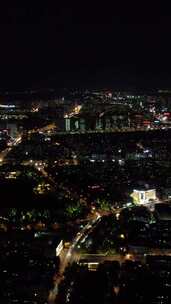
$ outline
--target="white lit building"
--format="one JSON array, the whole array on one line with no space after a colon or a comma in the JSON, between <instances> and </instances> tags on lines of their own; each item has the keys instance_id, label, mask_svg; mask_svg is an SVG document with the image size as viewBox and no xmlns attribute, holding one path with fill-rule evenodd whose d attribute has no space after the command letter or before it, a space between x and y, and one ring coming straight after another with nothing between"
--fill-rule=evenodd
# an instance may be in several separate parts
<instances>
[{"instance_id":1,"label":"white lit building","mask_svg":"<svg viewBox=\"0 0 171 304\"><path fill-rule=\"evenodd\" d=\"M70 118L66 115L65 116L65 131L70 131L71 129L71 122Z\"/></svg>"},{"instance_id":2,"label":"white lit building","mask_svg":"<svg viewBox=\"0 0 171 304\"><path fill-rule=\"evenodd\" d=\"M151 200L155 200L157 199L156 195L156 191L155 189L151 189L139 190L134 189L132 193L131 192L131 197L132 197L135 204L146 204L150 202Z\"/></svg>"}]
</instances>

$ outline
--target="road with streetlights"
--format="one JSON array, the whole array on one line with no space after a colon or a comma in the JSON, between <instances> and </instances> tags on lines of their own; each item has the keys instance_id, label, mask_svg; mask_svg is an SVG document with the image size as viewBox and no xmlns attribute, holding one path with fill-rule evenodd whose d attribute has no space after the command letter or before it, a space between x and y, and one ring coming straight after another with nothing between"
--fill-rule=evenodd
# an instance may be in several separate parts
<instances>
[{"instance_id":1,"label":"road with streetlights","mask_svg":"<svg viewBox=\"0 0 171 304\"><path fill-rule=\"evenodd\" d=\"M18 135L16 139L15 139L11 142L9 147L8 147L4 150L0 152L0 162L3 163L5 158L6 158L9 152L20 143L21 143L22 138L21 134L19 135Z\"/></svg>"},{"instance_id":2,"label":"road with streetlights","mask_svg":"<svg viewBox=\"0 0 171 304\"><path fill-rule=\"evenodd\" d=\"M54 287L50 292L49 296L48 301L49 304L54 304L58 293L58 287L62 280L63 280L63 276L66 268L69 264L74 262L79 261L79 260L81 256L78 252L77 249L77 247L80 241L87 235L91 232L92 232L92 230L98 223L101 219L101 216L97 213L96 212L96 217L93 219L92 219L83 227L81 231L77 233L77 234L70 245L69 249L68 250L64 249L63 250L60 254L60 266L59 273L56 275Z\"/></svg>"},{"instance_id":3,"label":"road with streetlights","mask_svg":"<svg viewBox=\"0 0 171 304\"><path fill-rule=\"evenodd\" d=\"M57 296L58 292L58 287L61 282L64 278L64 273L66 268L68 264L75 262L82 264L87 264L89 268L93 267L93 271L97 267L99 263L103 263L105 261L117 261L121 263L125 262L126 260L139 261L143 263L147 262L147 256L171 256L171 249L149 248L146 250L141 251L141 247L131 248L129 250L126 254L120 254L118 253L114 254L110 254L107 252L104 254L83 254L79 249L81 244L88 236L91 233L98 223L104 216L99 214L96 219L89 221L85 227L79 232L77 234L70 246L69 250L64 249L60 256L61 258L61 265L60 269L59 274L56 279L55 286L53 291L51 291L51 297L49 303L53 304ZM117 218L118 217L123 208L116 208L113 212Z\"/></svg>"}]
</instances>

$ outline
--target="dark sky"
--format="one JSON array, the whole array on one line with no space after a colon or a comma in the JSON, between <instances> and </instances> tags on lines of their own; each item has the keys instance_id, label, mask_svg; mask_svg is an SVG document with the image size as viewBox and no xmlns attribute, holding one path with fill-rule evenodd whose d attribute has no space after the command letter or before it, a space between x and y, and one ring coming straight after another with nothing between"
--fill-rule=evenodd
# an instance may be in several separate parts
<instances>
[{"instance_id":1,"label":"dark sky","mask_svg":"<svg viewBox=\"0 0 171 304\"><path fill-rule=\"evenodd\" d=\"M86 85L99 86L127 86L131 85L154 86L171 86L171 24L170 9L156 3L150 4L144 1L112 1L114 5L110 5L105 0L102 5L97 1L81 1L77 2L71 1L65 5L66 1L51 1L26 0L18 2L5 0L0 6L0 87L21 88L32 86L46 86L50 85L58 87Z\"/></svg>"}]
</instances>

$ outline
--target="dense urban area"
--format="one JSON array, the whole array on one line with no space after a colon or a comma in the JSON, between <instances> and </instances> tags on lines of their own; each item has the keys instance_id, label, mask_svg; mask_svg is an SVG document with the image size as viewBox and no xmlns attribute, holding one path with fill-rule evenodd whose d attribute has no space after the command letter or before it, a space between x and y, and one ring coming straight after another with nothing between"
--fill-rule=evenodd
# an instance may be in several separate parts
<instances>
[{"instance_id":1,"label":"dense urban area","mask_svg":"<svg viewBox=\"0 0 171 304\"><path fill-rule=\"evenodd\" d=\"M164 304L171 302L171 90L156 90L145 92L129 92L108 90L68 89L57 91L53 89L29 90L21 92L0 92L0 223L0 303L5 304L20 303L47 304L89 304L93 303L106 304L117 303L121 304L138 303Z\"/></svg>"}]
</instances>

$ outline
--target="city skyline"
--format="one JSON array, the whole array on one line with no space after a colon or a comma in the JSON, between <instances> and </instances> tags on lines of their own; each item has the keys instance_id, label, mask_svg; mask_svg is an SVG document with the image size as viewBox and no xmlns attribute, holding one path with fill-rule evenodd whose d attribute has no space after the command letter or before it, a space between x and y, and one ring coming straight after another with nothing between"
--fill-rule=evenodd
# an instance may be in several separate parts
<instances>
[{"instance_id":1,"label":"city skyline","mask_svg":"<svg viewBox=\"0 0 171 304\"><path fill-rule=\"evenodd\" d=\"M86 2L78 1L68 4L57 1L24 1L20 4L14 0L10 4L6 1L0 4L0 190L0 303L5 304L19 303L26 304L121 304L168 304L171 300L171 72L170 47L171 26L170 9L157 3L125 2L101 3L97 1Z\"/></svg>"}]
</instances>

